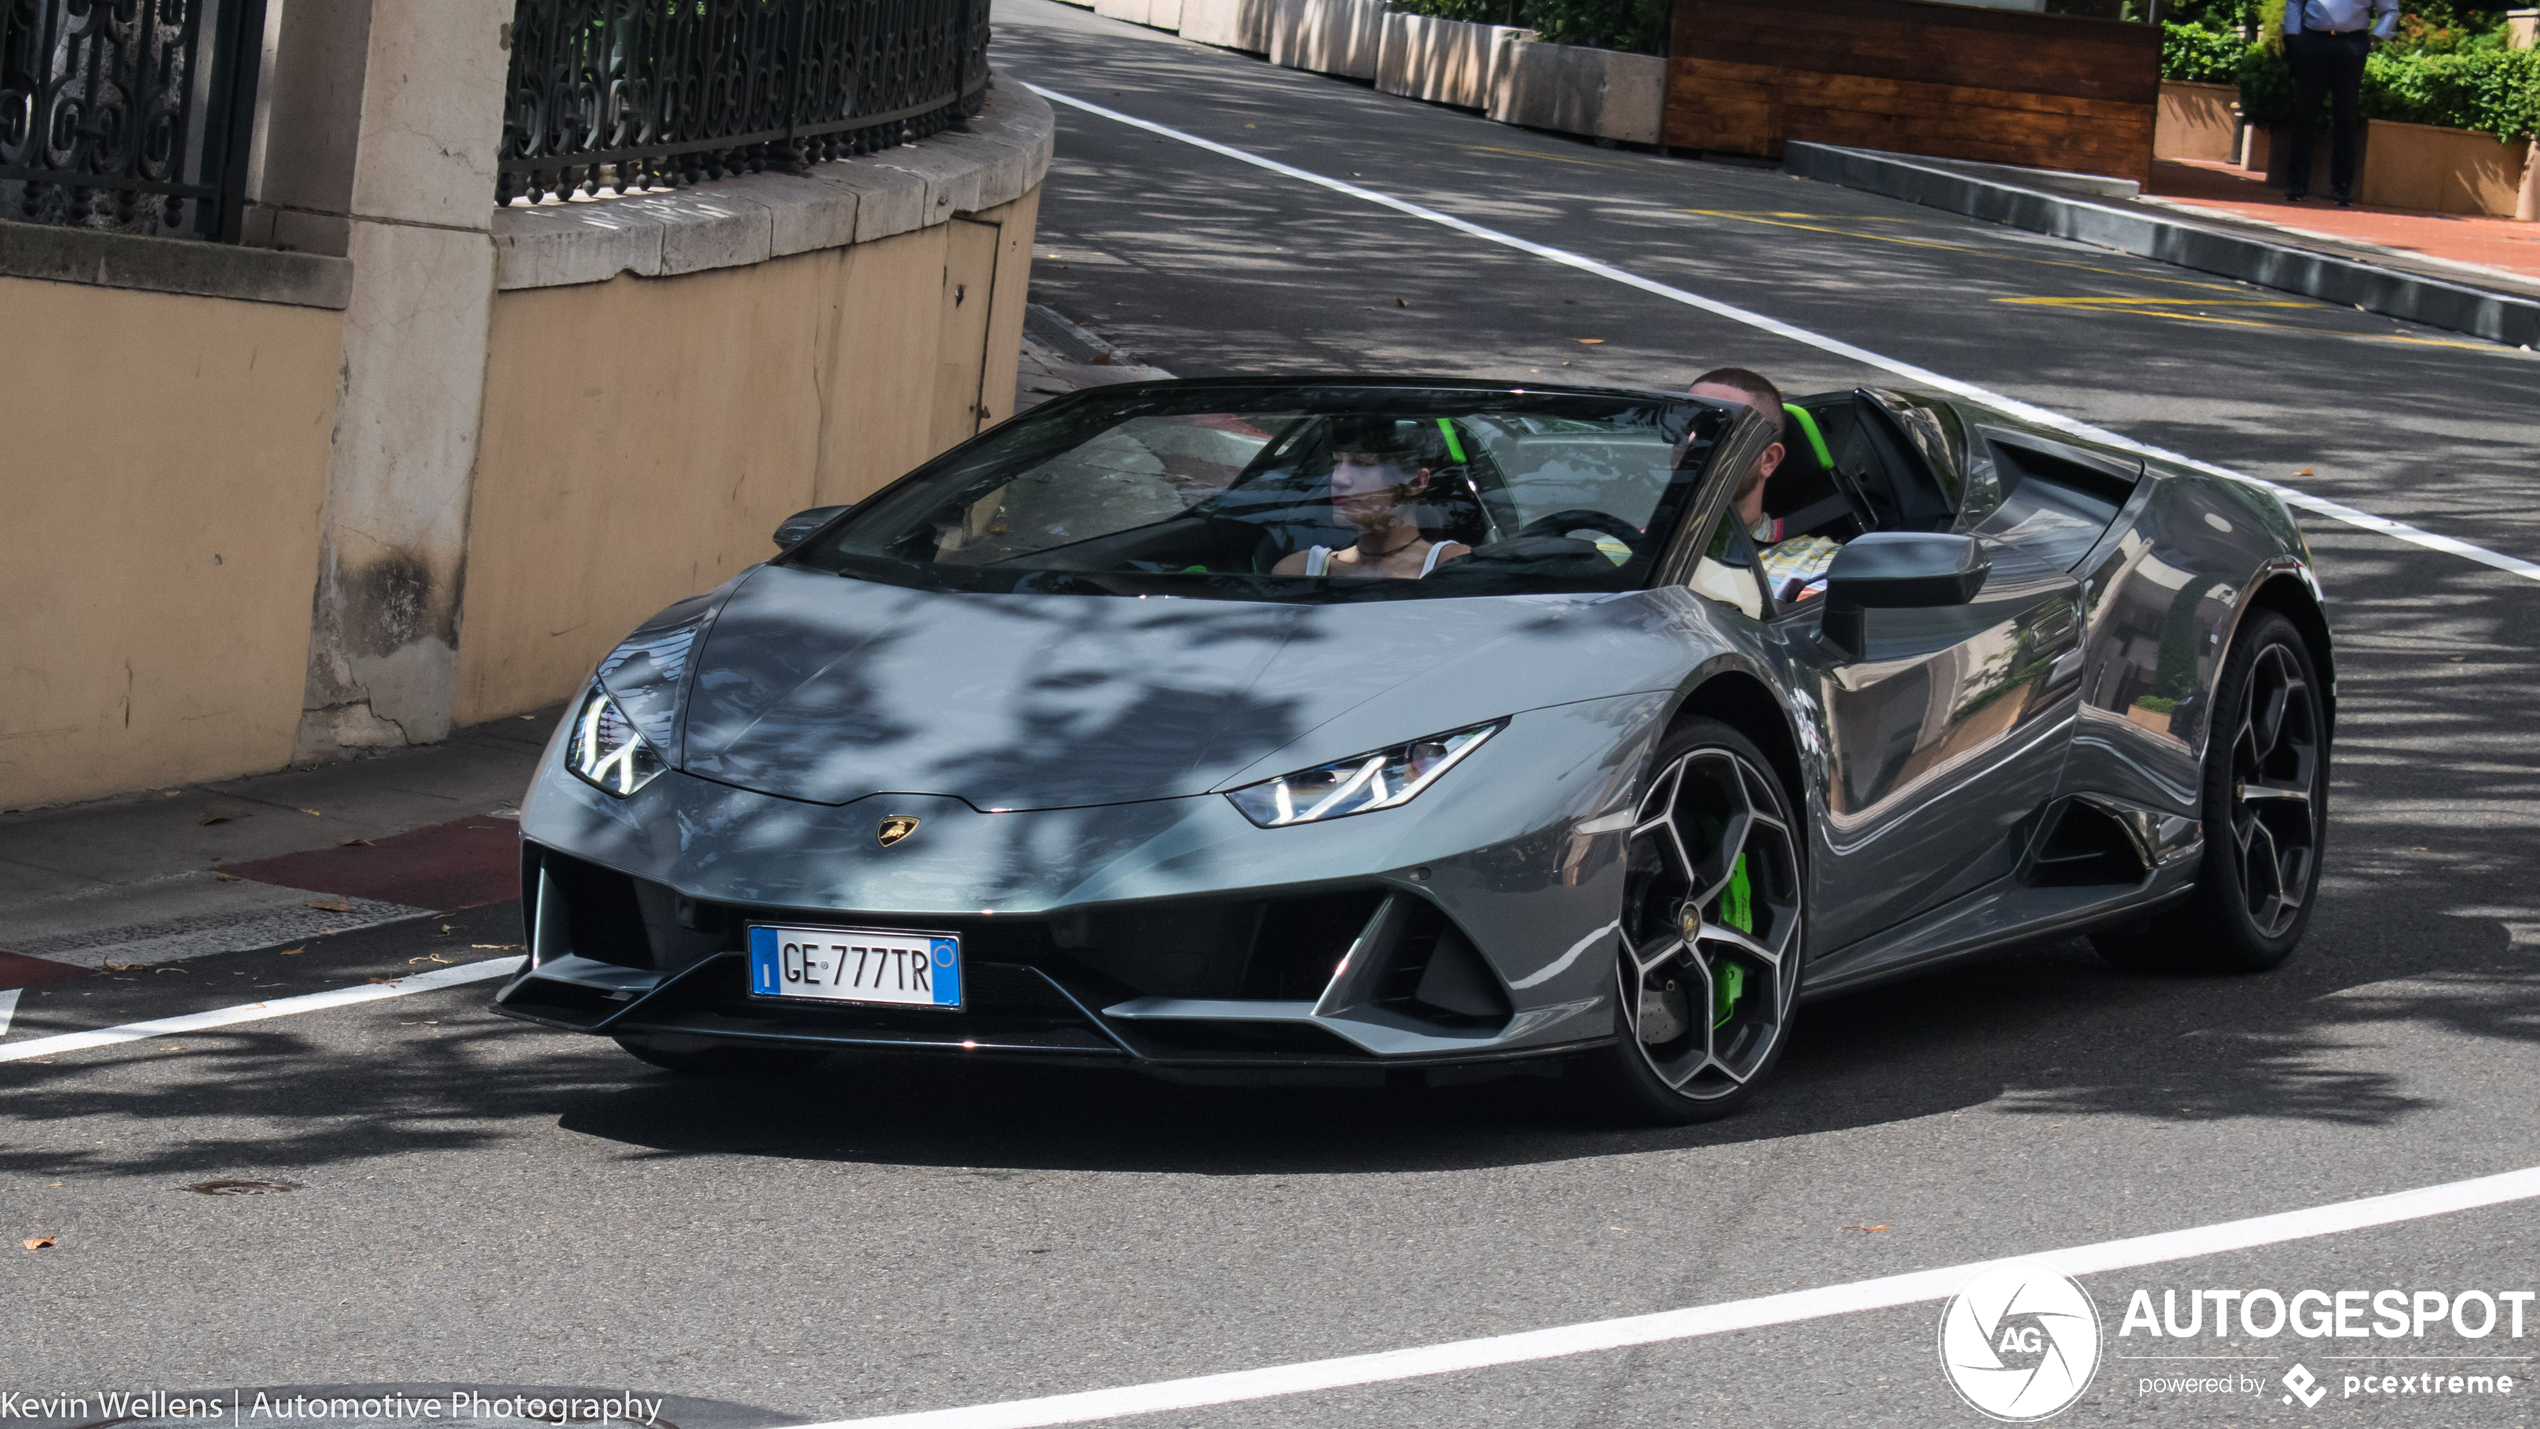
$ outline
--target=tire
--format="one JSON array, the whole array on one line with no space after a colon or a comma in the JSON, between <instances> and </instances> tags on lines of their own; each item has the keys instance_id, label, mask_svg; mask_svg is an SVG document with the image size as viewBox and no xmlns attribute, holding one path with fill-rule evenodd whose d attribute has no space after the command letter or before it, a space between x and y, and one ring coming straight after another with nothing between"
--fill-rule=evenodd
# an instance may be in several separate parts
<instances>
[{"instance_id":1,"label":"tire","mask_svg":"<svg viewBox=\"0 0 2540 1429\"><path fill-rule=\"evenodd\" d=\"M1575 1106L1599 1120L1643 1124L1687 1124L1723 1118L1744 1106L1774 1069L1788 1040L1800 968L1805 896L1803 840L1793 798L1760 750L1736 730L1715 721L1691 718L1662 740L1643 790L1629 847L1616 975L1615 1041L1576 1064Z\"/></svg>"},{"instance_id":2,"label":"tire","mask_svg":"<svg viewBox=\"0 0 2540 1429\"><path fill-rule=\"evenodd\" d=\"M802 1048L713 1046L695 1050L664 1051L639 1037L618 1037L613 1039L622 1050L650 1066L685 1076L755 1079L799 1074L813 1069L828 1056L825 1052Z\"/></svg>"},{"instance_id":3,"label":"tire","mask_svg":"<svg viewBox=\"0 0 2540 1429\"><path fill-rule=\"evenodd\" d=\"M2226 974L2261 972L2279 966L2299 943L2315 903L2325 843L2329 756L2325 694L2308 647L2291 621L2273 610L2252 611L2236 637L2216 686L2202 786L2204 848L2195 890L2186 901L2130 928L2093 934L2093 945L2109 963L2130 971Z\"/></svg>"}]
</instances>

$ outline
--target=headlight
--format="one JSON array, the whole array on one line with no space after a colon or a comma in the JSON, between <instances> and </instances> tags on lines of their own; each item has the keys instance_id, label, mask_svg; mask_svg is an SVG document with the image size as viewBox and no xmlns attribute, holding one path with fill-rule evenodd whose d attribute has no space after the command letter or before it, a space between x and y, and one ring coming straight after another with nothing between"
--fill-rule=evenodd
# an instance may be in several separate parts
<instances>
[{"instance_id":1,"label":"headlight","mask_svg":"<svg viewBox=\"0 0 2540 1429\"><path fill-rule=\"evenodd\" d=\"M644 739L607 691L595 684L586 696L576 714L566 750L566 762L576 774L612 795L627 797L657 776L667 767L652 745Z\"/></svg>"},{"instance_id":2,"label":"headlight","mask_svg":"<svg viewBox=\"0 0 2540 1429\"><path fill-rule=\"evenodd\" d=\"M1275 827L1329 819L1399 806L1413 799L1507 723L1501 720L1412 741L1230 791L1226 796L1257 826Z\"/></svg>"}]
</instances>

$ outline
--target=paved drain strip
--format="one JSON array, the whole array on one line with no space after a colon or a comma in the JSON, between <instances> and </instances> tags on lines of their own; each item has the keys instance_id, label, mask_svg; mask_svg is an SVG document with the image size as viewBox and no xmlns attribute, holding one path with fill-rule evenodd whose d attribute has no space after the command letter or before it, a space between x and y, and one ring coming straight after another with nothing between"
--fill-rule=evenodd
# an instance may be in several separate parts
<instances>
[{"instance_id":1,"label":"paved drain strip","mask_svg":"<svg viewBox=\"0 0 2540 1429\"><path fill-rule=\"evenodd\" d=\"M61 1034L0 1047L0 1064L180 1033L188 1033L397 997L508 976L518 970L525 959L510 957L465 964L402 978L77 1033Z\"/></svg>"},{"instance_id":2,"label":"paved drain strip","mask_svg":"<svg viewBox=\"0 0 2540 1429\"><path fill-rule=\"evenodd\" d=\"M1739 307L1649 279L1580 254L1540 244L1386 194L1312 172L1028 83L1027 88L1051 101L1383 207L1631 287L2009 413L2050 428L2266 489L2294 507L2407 543L2459 557L2528 579L2540 580L2540 565L2173 452L1900 360Z\"/></svg>"},{"instance_id":3,"label":"paved drain strip","mask_svg":"<svg viewBox=\"0 0 2540 1429\"><path fill-rule=\"evenodd\" d=\"M2328 1235L2540 1197L2540 1166L2425 1188L2212 1225L1685 1309L1449 1343L1058 1396L811 1425L803 1429L1026 1429L1274 1398L1316 1391L1396 1381L1691 1338L1947 1299L1979 1273L2005 1264L2043 1264L2062 1274L2080 1276Z\"/></svg>"}]
</instances>

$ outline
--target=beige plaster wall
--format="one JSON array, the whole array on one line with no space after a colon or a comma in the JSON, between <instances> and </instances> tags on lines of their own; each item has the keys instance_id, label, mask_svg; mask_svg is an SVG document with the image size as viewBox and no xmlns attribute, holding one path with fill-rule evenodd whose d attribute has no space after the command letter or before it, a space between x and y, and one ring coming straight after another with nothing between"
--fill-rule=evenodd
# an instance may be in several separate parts
<instances>
[{"instance_id":1,"label":"beige plaster wall","mask_svg":"<svg viewBox=\"0 0 2540 1429\"><path fill-rule=\"evenodd\" d=\"M7 457L0 465L0 508L12 529L44 537L15 543L0 573L0 809L275 768L288 760L300 711L323 497L341 361L341 313L318 308L0 277L0 334L44 360L16 362L0 393Z\"/></svg>"},{"instance_id":2,"label":"beige plaster wall","mask_svg":"<svg viewBox=\"0 0 2540 1429\"><path fill-rule=\"evenodd\" d=\"M2165 80L2160 83L2154 142L2154 157L2220 161L2236 159L2238 129L2237 90L2234 86Z\"/></svg>"},{"instance_id":3,"label":"beige plaster wall","mask_svg":"<svg viewBox=\"0 0 2540 1429\"><path fill-rule=\"evenodd\" d=\"M1037 190L1011 204L870 243L788 256L748 267L499 292L492 311L482 431L471 508L453 720L461 725L542 707L572 696L601 656L648 614L769 557L773 527L796 509L856 500L1012 410Z\"/></svg>"},{"instance_id":4,"label":"beige plaster wall","mask_svg":"<svg viewBox=\"0 0 2540 1429\"><path fill-rule=\"evenodd\" d=\"M2381 120L2371 120L2356 195L2365 204L2439 212L2514 218L2524 184L2528 144L2504 144L2484 133ZM2325 135L2315 147L2326 148Z\"/></svg>"}]
</instances>

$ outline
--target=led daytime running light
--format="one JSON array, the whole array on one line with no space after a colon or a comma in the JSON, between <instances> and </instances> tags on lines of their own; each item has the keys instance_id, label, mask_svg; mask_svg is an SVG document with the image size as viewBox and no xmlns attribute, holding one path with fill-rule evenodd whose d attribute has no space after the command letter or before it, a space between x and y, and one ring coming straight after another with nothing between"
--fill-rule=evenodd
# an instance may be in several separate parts
<instances>
[{"instance_id":1,"label":"led daytime running light","mask_svg":"<svg viewBox=\"0 0 2540 1429\"><path fill-rule=\"evenodd\" d=\"M606 691L595 685L577 712L567 751L567 762L577 775L608 793L626 798L659 775L667 766Z\"/></svg>"},{"instance_id":2,"label":"led daytime running light","mask_svg":"<svg viewBox=\"0 0 2540 1429\"><path fill-rule=\"evenodd\" d=\"M1410 802L1507 723L1501 720L1425 738L1303 770L1229 792L1227 796L1253 823L1263 827L1284 827L1395 807Z\"/></svg>"}]
</instances>

